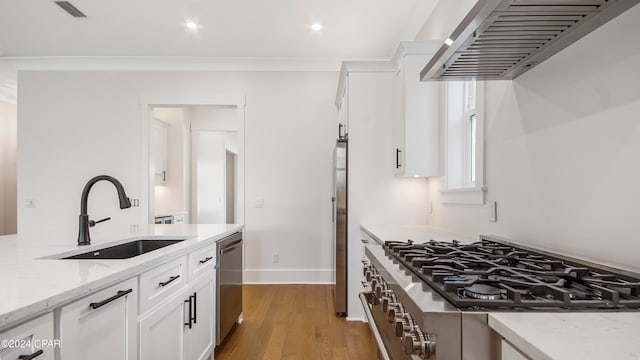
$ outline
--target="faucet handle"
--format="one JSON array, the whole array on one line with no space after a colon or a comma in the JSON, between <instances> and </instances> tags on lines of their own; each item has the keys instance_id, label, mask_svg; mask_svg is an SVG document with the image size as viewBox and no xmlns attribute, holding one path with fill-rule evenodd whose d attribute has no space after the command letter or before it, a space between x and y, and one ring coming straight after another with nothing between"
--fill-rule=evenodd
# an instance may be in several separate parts
<instances>
[{"instance_id":1,"label":"faucet handle","mask_svg":"<svg viewBox=\"0 0 640 360\"><path fill-rule=\"evenodd\" d=\"M94 227L96 224L107 221L111 219L112 218L108 217L97 221L91 220L89 220L89 225L90 227Z\"/></svg>"}]
</instances>

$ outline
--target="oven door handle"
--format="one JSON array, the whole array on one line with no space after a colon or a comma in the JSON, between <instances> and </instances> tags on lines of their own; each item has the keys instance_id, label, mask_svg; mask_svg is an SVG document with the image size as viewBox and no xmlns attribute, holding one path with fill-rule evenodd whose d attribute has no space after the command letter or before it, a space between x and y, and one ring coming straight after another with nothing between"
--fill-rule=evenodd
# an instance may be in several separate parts
<instances>
[{"instance_id":1,"label":"oven door handle","mask_svg":"<svg viewBox=\"0 0 640 360\"><path fill-rule=\"evenodd\" d=\"M380 360L391 360L387 352L381 336L376 326L375 325L375 321L371 312L365 293L360 293L359 297L362 303L365 313L365 315L369 323L369 326L374 336L378 349L378 351L381 357Z\"/></svg>"}]
</instances>

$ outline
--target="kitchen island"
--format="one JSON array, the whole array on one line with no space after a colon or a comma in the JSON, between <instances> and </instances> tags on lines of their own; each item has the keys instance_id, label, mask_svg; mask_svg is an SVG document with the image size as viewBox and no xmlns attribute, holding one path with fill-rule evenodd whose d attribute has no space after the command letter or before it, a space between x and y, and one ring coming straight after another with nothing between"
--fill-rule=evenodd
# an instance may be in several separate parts
<instances>
[{"instance_id":1,"label":"kitchen island","mask_svg":"<svg viewBox=\"0 0 640 360\"><path fill-rule=\"evenodd\" d=\"M93 230L92 235L92 245L81 247L86 251L103 247L107 244L124 242L125 239L151 238L180 238L186 240L148 253L127 259L117 260L101 260L41 259L53 255L78 250L74 234L12 235L0 237L0 272L3 276L0 294L0 332L26 320L48 312L65 303L84 296L129 277L205 246L210 245L243 229L243 225L232 224L222 225L185 225L145 225L133 226L119 233L103 233Z\"/></svg>"}]
</instances>

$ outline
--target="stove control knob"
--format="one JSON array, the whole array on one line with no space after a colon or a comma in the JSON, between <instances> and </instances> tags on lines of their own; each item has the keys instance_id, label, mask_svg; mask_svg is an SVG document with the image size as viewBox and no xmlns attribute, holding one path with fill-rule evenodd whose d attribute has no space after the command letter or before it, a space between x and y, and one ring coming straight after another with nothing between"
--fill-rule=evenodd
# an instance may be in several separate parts
<instances>
[{"instance_id":1,"label":"stove control knob","mask_svg":"<svg viewBox=\"0 0 640 360\"><path fill-rule=\"evenodd\" d=\"M434 334L424 333L422 334L424 335L423 342L420 357L423 359L429 359L436 354L436 338Z\"/></svg>"},{"instance_id":2,"label":"stove control knob","mask_svg":"<svg viewBox=\"0 0 640 360\"><path fill-rule=\"evenodd\" d=\"M371 276L371 280L370 281L372 290L373 289L377 288L376 287L381 281L380 275L375 275Z\"/></svg>"},{"instance_id":3,"label":"stove control knob","mask_svg":"<svg viewBox=\"0 0 640 360\"><path fill-rule=\"evenodd\" d=\"M402 304L398 302L397 303L391 304L389 310L388 315L388 319L389 323L394 323L397 316L403 313L404 313L404 308Z\"/></svg>"},{"instance_id":4,"label":"stove control knob","mask_svg":"<svg viewBox=\"0 0 640 360\"><path fill-rule=\"evenodd\" d=\"M404 339L404 349L406 353L410 355L414 354L417 355L421 354L423 339L424 335L420 328L416 327L411 333L407 333Z\"/></svg>"},{"instance_id":5,"label":"stove control knob","mask_svg":"<svg viewBox=\"0 0 640 360\"><path fill-rule=\"evenodd\" d=\"M375 293L378 298L381 298L388 288L387 284L385 282L381 282L373 289L375 289Z\"/></svg>"},{"instance_id":6,"label":"stove control knob","mask_svg":"<svg viewBox=\"0 0 640 360\"><path fill-rule=\"evenodd\" d=\"M401 316L402 317L397 317L395 323L395 336L402 337L404 333L407 333L412 331L415 325L415 322L410 314L406 313Z\"/></svg>"},{"instance_id":7,"label":"stove control knob","mask_svg":"<svg viewBox=\"0 0 640 360\"><path fill-rule=\"evenodd\" d=\"M403 340L404 344L405 352L410 355L418 355L422 359L430 359L435 353L435 335L425 333L416 325L411 333L407 333Z\"/></svg>"},{"instance_id":8,"label":"stove control knob","mask_svg":"<svg viewBox=\"0 0 640 360\"><path fill-rule=\"evenodd\" d=\"M378 272L374 269L376 268L371 268L364 272L364 276L367 280L368 281L372 278L370 277L377 273Z\"/></svg>"},{"instance_id":9,"label":"stove control knob","mask_svg":"<svg viewBox=\"0 0 640 360\"><path fill-rule=\"evenodd\" d=\"M363 266L363 276L365 276L366 278L367 272L368 272L372 270L373 269L371 265L367 265Z\"/></svg>"},{"instance_id":10,"label":"stove control knob","mask_svg":"<svg viewBox=\"0 0 640 360\"><path fill-rule=\"evenodd\" d=\"M393 295L393 291L389 289L384 289L386 290L380 290L379 295L380 300L383 301L384 299L389 297ZM377 290L381 288L380 287L376 289L376 296L377 294L378 296L378 292Z\"/></svg>"},{"instance_id":11,"label":"stove control knob","mask_svg":"<svg viewBox=\"0 0 640 360\"><path fill-rule=\"evenodd\" d=\"M382 304L382 308L383 312L385 312L389 311L392 304L396 304L397 303L397 299L395 295L392 290L386 290L391 293L390 294L386 296L383 297Z\"/></svg>"}]
</instances>

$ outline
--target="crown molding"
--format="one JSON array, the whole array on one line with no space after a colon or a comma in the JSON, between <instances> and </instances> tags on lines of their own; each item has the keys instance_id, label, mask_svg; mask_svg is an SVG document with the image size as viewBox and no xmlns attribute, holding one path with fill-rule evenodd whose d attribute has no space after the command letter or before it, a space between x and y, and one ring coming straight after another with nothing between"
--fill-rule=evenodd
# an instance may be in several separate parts
<instances>
[{"instance_id":1,"label":"crown molding","mask_svg":"<svg viewBox=\"0 0 640 360\"><path fill-rule=\"evenodd\" d=\"M0 57L0 62L4 63L18 71L95 71L107 70L120 71L339 71L340 60L331 58L222 58L200 57L126 57L115 56L111 57Z\"/></svg>"}]
</instances>

